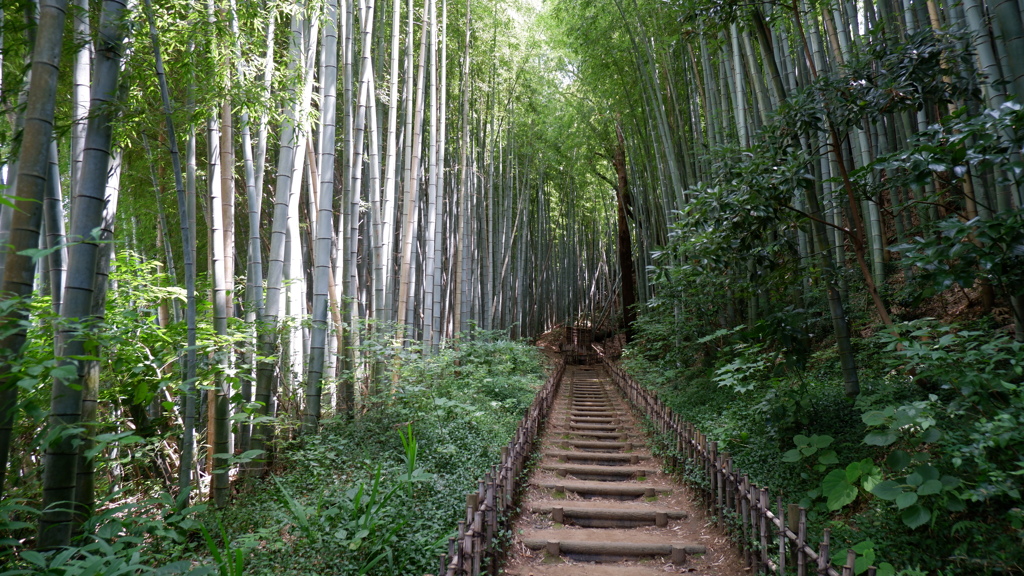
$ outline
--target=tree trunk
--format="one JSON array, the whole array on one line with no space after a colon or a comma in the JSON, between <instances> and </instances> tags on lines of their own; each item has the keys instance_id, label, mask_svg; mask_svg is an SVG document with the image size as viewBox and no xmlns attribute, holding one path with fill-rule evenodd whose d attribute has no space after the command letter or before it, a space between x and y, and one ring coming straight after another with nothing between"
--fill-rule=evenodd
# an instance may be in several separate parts
<instances>
[{"instance_id":1,"label":"tree trunk","mask_svg":"<svg viewBox=\"0 0 1024 576\"><path fill-rule=\"evenodd\" d=\"M3 273L2 293L11 299L24 299L30 295L33 287L35 267L32 257L22 252L38 248L44 195L48 171L58 74L67 4L65 0L42 0L39 9L40 13L36 48L33 52L30 82L15 192L14 210L4 210L12 215ZM0 497L9 459L11 435L18 397L17 376L11 373L11 366L4 361L0 366ZM0 348L16 355L21 349L26 337L25 327L5 335L0 342ZM4 323L24 323L28 318L28 306L15 306L3 319Z\"/></svg>"},{"instance_id":2,"label":"tree trunk","mask_svg":"<svg viewBox=\"0 0 1024 576\"><path fill-rule=\"evenodd\" d=\"M183 403L183 433L180 441L179 488L183 493L192 489L192 468L194 464L195 444L194 438L195 404L194 384L196 375L196 333L195 268L194 259L195 233L189 217L188 202L183 176L180 156L173 121L173 111L163 65L158 34L154 23L151 0L144 0L145 7L155 62L155 71L159 84L164 112L177 199L182 240L186 287L186 307L187 347L184 360L182 389Z\"/></svg>"},{"instance_id":3,"label":"tree trunk","mask_svg":"<svg viewBox=\"0 0 1024 576\"><path fill-rule=\"evenodd\" d=\"M313 255L314 272L313 279L312 326L306 388L306 409L303 421L303 432L309 433L317 431L321 408L320 393L322 384L326 345L329 279L331 268L331 253L333 237L333 211L335 148L336 94L337 83L338 7L336 1L328 0L325 6L326 15L321 54L324 76L321 80L322 103L319 168L313 178L313 195L317 204L316 233ZM310 162L310 167L317 170L317 164Z\"/></svg>"},{"instance_id":4,"label":"tree trunk","mask_svg":"<svg viewBox=\"0 0 1024 576\"><path fill-rule=\"evenodd\" d=\"M613 163L617 178L616 185L617 215L617 250L622 280L621 284L623 323L627 337L631 337L633 332L633 325L636 319L636 275L632 252L632 245L627 216L631 210L631 203L627 177L625 147L621 126L616 124L616 145L613 157Z\"/></svg>"},{"instance_id":5,"label":"tree trunk","mask_svg":"<svg viewBox=\"0 0 1024 576\"><path fill-rule=\"evenodd\" d=\"M95 231L102 230L112 135L112 104L116 98L123 40L122 14L126 9L125 4L116 0L105 0L103 4L91 96L90 113L85 143L80 186L73 199L67 279L61 314L62 321L57 334L57 357L60 365L71 367L72 376L66 372L55 375L51 395L50 425L56 430L77 428L82 423L83 389L87 386L85 364L77 358L98 355L95 328L92 321L93 302L101 244ZM38 548L45 550L70 545L73 516L66 503L74 501L77 483L79 432L63 434L47 447L43 462L43 512L39 523ZM83 500L91 499L91 495L79 494Z\"/></svg>"},{"instance_id":6,"label":"tree trunk","mask_svg":"<svg viewBox=\"0 0 1024 576\"><path fill-rule=\"evenodd\" d=\"M828 245L825 228L818 200L812 188L807 188L805 192L809 211L813 218L811 223L812 231L819 246L819 259L827 289L828 299L832 322L836 337L843 377L845 394L852 398L857 396L860 392L858 375L848 322L844 306L836 280L836 271L829 250L825 249Z\"/></svg>"},{"instance_id":7,"label":"tree trunk","mask_svg":"<svg viewBox=\"0 0 1024 576\"><path fill-rule=\"evenodd\" d=\"M210 249L212 296L213 328L218 337L226 339L228 335L227 322L228 313L227 298L227 285L225 269L224 218L222 207L222 187L219 145L221 141L218 118L212 114L207 121L208 170L207 175L210 223ZM211 497L217 507L223 507L227 505L229 478L230 436L229 408L230 386L226 379L227 359L226 345L220 345L214 353L215 371L213 397L213 418L208 427L213 463Z\"/></svg>"},{"instance_id":8,"label":"tree trunk","mask_svg":"<svg viewBox=\"0 0 1024 576\"><path fill-rule=\"evenodd\" d=\"M50 147L50 167L46 185L46 195L44 199L44 220L46 236L46 248L50 251L46 258L51 290L52 308L54 314L59 316L63 293L63 288L67 270L67 249L65 237L65 229L59 167L57 141L53 140Z\"/></svg>"},{"instance_id":9,"label":"tree trunk","mask_svg":"<svg viewBox=\"0 0 1024 576\"><path fill-rule=\"evenodd\" d=\"M76 504L76 516L74 520L76 531L95 511L95 458L86 455L94 446L92 429L96 427L96 420L100 382L100 362L96 359L91 359L85 362L85 376L82 394L82 421L86 430L82 443L79 447L75 500ZM122 166L121 154L118 150L112 158L105 193L106 202L103 211L103 222L99 236L100 243L92 301L92 322L101 323L105 320L105 307L109 281L109 273L114 252L114 218L119 198L121 170ZM140 426L135 428L140 434L146 435Z\"/></svg>"}]
</instances>

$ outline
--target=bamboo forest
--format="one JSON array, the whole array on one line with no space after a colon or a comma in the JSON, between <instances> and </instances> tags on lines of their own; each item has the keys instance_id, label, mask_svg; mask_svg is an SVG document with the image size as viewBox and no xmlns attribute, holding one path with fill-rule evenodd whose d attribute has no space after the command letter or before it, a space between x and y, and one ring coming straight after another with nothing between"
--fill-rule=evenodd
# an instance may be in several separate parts
<instances>
[{"instance_id":1,"label":"bamboo forest","mask_svg":"<svg viewBox=\"0 0 1024 576\"><path fill-rule=\"evenodd\" d=\"M649 576L1024 574L1024 0L2 0L0 21L0 575L144 575Z\"/></svg>"}]
</instances>

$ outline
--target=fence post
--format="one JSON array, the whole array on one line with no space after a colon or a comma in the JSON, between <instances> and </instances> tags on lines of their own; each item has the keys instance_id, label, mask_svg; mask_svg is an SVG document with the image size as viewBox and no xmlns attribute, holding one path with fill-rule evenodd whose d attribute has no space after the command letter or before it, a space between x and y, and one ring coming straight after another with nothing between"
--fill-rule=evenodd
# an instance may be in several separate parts
<instances>
[{"instance_id":1,"label":"fence post","mask_svg":"<svg viewBox=\"0 0 1024 576\"><path fill-rule=\"evenodd\" d=\"M676 453L675 457L677 461L677 465L681 468L684 466L686 457L686 448L685 435L684 431L677 427L676 430Z\"/></svg>"},{"instance_id":2,"label":"fence post","mask_svg":"<svg viewBox=\"0 0 1024 576\"><path fill-rule=\"evenodd\" d=\"M732 476L733 463L730 452L723 452L721 458L723 502L722 503L723 510L731 512L735 512L735 504L733 500L734 496Z\"/></svg>"},{"instance_id":3,"label":"fence post","mask_svg":"<svg viewBox=\"0 0 1024 576\"><path fill-rule=\"evenodd\" d=\"M789 546L789 561L792 566L797 567L798 563L797 556L799 533L799 517L800 513L798 504L788 504L788 512L786 525L788 529L794 536L797 540L790 541Z\"/></svg>"},{"instance_id":4,"label":"fence post","mask_svg":"<svg viewBox=\"0 0 1024 576\"><path fill-rule=\"evenodd\" d=\"M817 573L821 576L827 576L828 572L830 549L830 528L825 528L823 535L823 540L819 547L819 553L817 565Z\"/></svg>"},{"instance_id":5,"label":"fence post","mask_svg":"<svg viewBox=\"0 0 1024 576\"><path fill-rule=\"evenodd\" d=\"M499 477L501 481L501 500L500 504L503 511L506 509L511 499L509 478L511 477L509 466L509 457L510 451L507 445L501 448L501 471Z\"/></svg>"},{"instance_id":6,"label":"fence post","mask_svg":"<svg viewBox=\"0 0 1024 576\"><path fill-rule=\"evenodd\" d=\"M498 518L496 506L497 500L497 486L495 480L495 466L491 465L491 471L485 475L487 488L484 507L485 515L484 541L488 552L488 562L489 572L496 576L498 567L497 564L498 559L492 546L494 536L497 531L497 522Z\"/></svg>"},{"instance_id":7,"label":"fence post","mask_svg":"<svg viewBox=\"0 0 1024 576\"><path fill-rule=\"evenodd\" d=\"M769 566L768 562L769 556L770 534L768 524L770 521L768 517L769 508L768 507L768 493L766 488L760 488L757 493L758 499L758 514L760 526L760 550L762 569L767 571Z\"/></svg>"},{"instance_id":8,"label":"fence post","mask_svg":"<svg viewBox=\"0 0 1024 576\"><path fill-rule=\"evenodd\" d=\"M473 530L474 550L472 566L472 576L480 576L481 563L484 545L483 538L483 512L478 510L474 516Z\"/></svg>"},{"instance_id":9,"label":"fence post","mask_svg":"<svg viewBox=\"0 0 1024 576\"><path fill-rule=\"evenodd\" d=\"M466 524L471 526L473 521L475 510L479 503L479 497L478 493L467 493L466 498Z\"/></svg>"},{"instance_id":10,"label":"fence post","mask_svg":"<svg viewBox=\"0 0 1024 576\"><path fill-rule=\"evenodd\" d=\"M458 523L458 537L455 543L455 550L453 554L453 563L455 566L456 573L464 573L467 542L466 544L467 524L464 520Z\"/></svg>"},{"instance_id":11,"label":"fence post","mask_svg":"<svg viewBox=\"0 0 1024 576\"><path fill-rule=\"evenodd\" d=\"M758 488L749 481L749 477L745 477L745 483L747 487L745 497L749 503L748 511L751 530L750 534L752 563L755 573L762 572L761 557L758 548L759 548L761 519L758 509Z\"/></svg>"},{"instance_id":12,"label":"fence post","mask_svg":"<svg viewBox=\"0 0 1024 576\"><path fill-rule=\"evenodd\" d=\"M751 533L749 523L750 515L749 517L748 485L749 481L747 475L742 475L739 482L740 489L739 493L740 501L739 509L742 529L742 548L745 563L748 568L754 566L751 542L752 542Z\"/></svg>"},{"instance_id":13,"label":"fence post","mask_svg":"<svg viewBox=\"0 0 1024 576\"><path fill-rule=\"evenodd\" d=\"M726 519L727 505L727 488L726 484L727 480L725 474L725 462L728 457L728 453L723 453L718 455L715 461L716 491L716 501L720 526L727 527Z\"/></svg>"},{"instance_id":14,"label":"fence post","mask_svg":"<svg viewBox=\"0 0 1024 576\"><path fill-rule=\"evenodd\" d=\"M806 576L807 568L806 540L807 528L807 512L806 508L801 506L799 510L797 545L798 576Z\"/></svg>"},{"instance_id":15,"label":"fence post","mask_svg":"<svg viewBox=\"0 0 1024 576\"><path fill-rule=\"evenodd\" d=\"M786 513L781 496L777 496L777 510L779 522L778 529L779 561L779 568L778 573L784 576L786 572L786 553L787 555L786 545L788 538L786 531L787 527L786 519L787 519Z\"/></svg>"},{"instance_id":16,"label":"fence post","mask_svg":"<svg viewBox=\"0 0 1024 576\"><path fill-rule=\"evenodd\" d=\"M723 527L723 520L719 511L717 495L719 491L717 468L717 462L718 444L716 440L709 443L709 457L705 469L710 483L709 507L712 514L716 519L716 523L719 527Z\"/></svg>"},{"instance_id":17,"label":"fence post","mask_svg":"<svg viewBox=\"0 0 1024 576\"><path fill-rule=\"evenodd\" d=\"M854 570L857 553L852 549L848 549L846 561L842 569L842 576L854 576Z\"/></svg>"}]
</instances>

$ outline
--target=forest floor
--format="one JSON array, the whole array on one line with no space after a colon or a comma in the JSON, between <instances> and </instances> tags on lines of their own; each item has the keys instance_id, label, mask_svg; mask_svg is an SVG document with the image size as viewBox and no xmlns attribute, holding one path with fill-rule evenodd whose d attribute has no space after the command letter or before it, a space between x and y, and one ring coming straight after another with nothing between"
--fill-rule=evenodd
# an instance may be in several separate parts
<instances>
[{"instance_id":1,"label":"forest floor","mask_svg":"<svg viewBox=\"0 0 1024 576\"><path fill-rule=\"evenodd\" d=\"M601 366L568 366L540 445L542 456L532 474L521 507L522 512L513 525L513 539L503 573L518 576L650 576L672 573L736 576L747 574L742 558L727 535L710 521L689 490L663 471L662 461L651 454L638 422L627 403Z\"/></svg>"}]
</instances>

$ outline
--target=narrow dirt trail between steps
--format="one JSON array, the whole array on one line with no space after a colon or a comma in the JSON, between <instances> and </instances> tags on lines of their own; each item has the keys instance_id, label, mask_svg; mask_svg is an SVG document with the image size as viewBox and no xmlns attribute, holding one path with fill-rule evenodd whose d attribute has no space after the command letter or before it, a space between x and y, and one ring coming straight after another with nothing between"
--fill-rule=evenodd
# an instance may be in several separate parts
<instances>
[{"instance_id":1,"label":"narrow dirt trail between steps","mask_svg":"<svg viewBox=\"0 0 1024 576\"><path fill-rule=\"evenodd\" d=\"M700 506L691 500L689 491L662 471L662 462L651 455L637 418L602 365L568 366L539 446L542 456L532 474L521 504L521 514L513 526L513 541L503 570L505 574L520 576L646 576L669 574L705 574L711 576L740 576L748 573L738 552L724 532L708 522Z\"/></svg>"}]
</instances>

